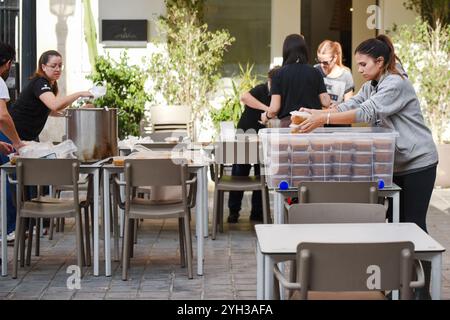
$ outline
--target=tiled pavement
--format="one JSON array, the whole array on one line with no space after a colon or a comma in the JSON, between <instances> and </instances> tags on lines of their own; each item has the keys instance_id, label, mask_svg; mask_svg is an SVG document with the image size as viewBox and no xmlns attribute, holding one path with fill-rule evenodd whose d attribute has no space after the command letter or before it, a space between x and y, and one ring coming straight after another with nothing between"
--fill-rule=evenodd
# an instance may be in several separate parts
<instances>
[{"instance_id":1,"label":"tiled pavement","mask_svg":"<svg viewBox=\"0 0 450 320\"><path fill-rule=\"evenodd\" d=\"M56 234L54 241L48 241L47 236L41 239L41 257L33 257L31 267L20 268L19 279L13 280L10 276L0 279L0 299L32 299L55 300L84 299L169 299L178 300L205 299L209 300L230 299L256 299L256 265L254 229L248 218L250 202L250 198L248 194L244 198L244 208L238 225L225 225L225 234L219 234L215 242L210 239L205 242L205 268L204 277L195 276L193 280L188 280L186 269L180 269L177 232L178 228L176 222L145 222L140 229L138 245L136 247L135 258L131 259L130 280L126 282L121 280L121 269L118 262L113 263L114 276L109 278L103 276L94 277L89 269L81 283L81 290L70 291L67 287L67 280L69 276L66 272L68 266L75 263L73 225L69 223L64 234ZM429 233L446 248L450 248L450 190L435 190L428 216ZM443 257L443 286L442 295L443 299L450 299L450 256L447 251ZM9 257L12 257L12 248L9 248ZM210 209L212 204L210 198Z\"/></svg>"}]
</instances>

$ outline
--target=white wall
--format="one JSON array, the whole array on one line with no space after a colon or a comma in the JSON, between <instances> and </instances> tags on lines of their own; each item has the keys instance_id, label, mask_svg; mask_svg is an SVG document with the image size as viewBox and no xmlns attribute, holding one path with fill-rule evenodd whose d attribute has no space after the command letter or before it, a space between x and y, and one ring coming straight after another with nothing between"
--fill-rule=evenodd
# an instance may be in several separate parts
<instances>
[{"instance_id":1,"label":"white wall","mask_svg":"<svg viewBox=\"0 0 450 320\"><path fill-rule=\"evenodd\" d=\"M418 14L411 10L407 10L404 6L404 0L380 0L380 6L382 10L382 28L381 32L384 33L389 30L392 30L394 24L398 25L407 24L413 24Z\"/></svg>"},{"instance_id":2,"label":"white wall","mask_svg":"<svg viewBox=\"0 0 450 320\"><path fill-rule=\"evenodd\" d=\"M85 42L83 24L83 5L82 0L39 0L39 6L37 6L37 57L46 50L55 49L59 50L64 56L65 69L59 82L61 94L67 94L88 89L93 85L86 77L91 71L87 46ZM125 1L117 0L92 0L91 2L94 18L96 18L98 39L101 39L99 27L102 19L149 19L150 40L155 39L156 33L154 21L161 15L165 14L164 0L129 0ZM45 141L50 140L59 141L65 133L65 119L50 118L41 136L41 140ZM152 49L152 44L145 48L132 48L128 50L131 63L141 64L142 57L149 55ZM124 48L106 48L98 43L99 54L109 53L114 58L119 57ZM66 16L63 20L61 17L58 25L58 18L55 14L55 9L65 12Z\"/></svg>"},{"instance_id":3,"label":"white wall","mask_svg":"<svg viewBox=\"0 0 450 320\"><path fill-rule=\"evenodd\" d=\"M296 33L300 33L301 25L301 0L272 0L272 16L271 47L271 62L276 57L282 57L282 48L285 37L290 34Z\"/></svg>"}]
</instances>

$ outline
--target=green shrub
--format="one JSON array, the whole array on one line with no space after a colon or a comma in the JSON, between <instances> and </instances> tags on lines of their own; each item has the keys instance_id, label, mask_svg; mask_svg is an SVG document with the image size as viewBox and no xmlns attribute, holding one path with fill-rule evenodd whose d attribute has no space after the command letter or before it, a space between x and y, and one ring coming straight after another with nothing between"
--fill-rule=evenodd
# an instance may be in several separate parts
<instances>
[{"instance_id":1,"label":"green shrub","mask_svg":"<svg viewBox=\"0 0 450 320\"><path fill-rule=\"evenodd\" d=\"M418 18L415 24L397 27L392 36L396 47L397 54L401 60L406 71L415 88L420 101L423 113L428 126L429 126L437 143L442 143L444 139L444 134L448 128L450 123L450 25L443 26L438 22L434 29L426 22Z\"/></svg>"},{"instance_id":2,"label":"green shrub","mask_svg":"<svg viewBox=\"0 0 450 320\"><path fill-rule=\"evenodd\" d=\"M144 87L149 74L146 71L135 65L129 65L127 52L126 51L121 54L119 62L114 60L108 55L97 57L95 64L95 69L94 73L87 77L95 83L106 83L107 87L107 94L96 101L96 105L103 107L106 106L119 109L118 121L119 125L119 137L122 139L128 136L140 136L140 123L144 115L145 103L151 100L151 96L146 93Z\"/></svg>"}]
</instances>

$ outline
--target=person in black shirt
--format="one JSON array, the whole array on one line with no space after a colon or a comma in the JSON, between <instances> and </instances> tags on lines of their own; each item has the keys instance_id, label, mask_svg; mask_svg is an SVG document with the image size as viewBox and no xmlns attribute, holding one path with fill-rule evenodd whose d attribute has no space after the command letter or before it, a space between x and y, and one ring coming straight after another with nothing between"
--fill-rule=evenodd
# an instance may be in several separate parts
<instances>
[{"instance_id":1,"label":"person in black shirt","mask_svg":"<svg viewBox=\"0 0 450 320\"><path fill-rule=\"evenodd\" d=\"M29 83L20 94L17 100L10 109L10 114L20 138L24 141L39 141L39 136L45 125L49 115L59 116L58 113L69 106L80 97L92 97L91 93L87 91L75 93L65 97L58 96L58 86L57 82L61 76L63 69L62 55L55 51L51 50L43 53L40 58L37 70ZM8 230L15 229L15 211L13 207L8 206L8 217L14 216L10 223L8 219ZM30 196L34 196L35 188L28 190ZM46 223L44 221L44 228Z\"/></svg>"},{"instance_id":2,"label":"person in black shirt","mask_svg":"<svg viewBox=\"0 0 450 320\"><path fill-rule=\"evenodd\" d=\"M261 119L264 124L276 116L281 120L281 127L288 127L291 123L291 111L297 111L304 106L310 106L309 109L321 109L324 107L328 108L331 103L330 97L327 92L323 77L318 70L308 64L308 49L303 36L296 34L291 34L285 40L283 46L283 66L273 78L271 92L272 98L269 110L262 115Z\"/></svg>"},{"instance_id":3,"label":"person in black shirt","mask_svg":"<svg viewBox=\"0 0 450 320\"><path fill-rule=\"evenodd\" d=\"M241 102L245 104L245 109L241 117L237 127L240 130L248 133L250 131L257 132L264 127L260 122L261 114L269 109L271 99L270 92L271 82L274 75L280 67L276 67L269 71L267 83L260 84L241 96ZM231 191L228 204L230 213L228 219L228 223L237 223L239 218L243 196L244 192ZM252 195L252 206L250 220L255 221L262 221L262 195L260 191L254 191ZM251 169L251 165L235 164L232 169L232 176L249 176ZM254 171L256 176L260 175L260 165L254 165Z\"/></svg>"},{"instance_id":4,"label":"person in black shirt","mask_svg":"<svg viewBox=\"0 0 450 320\"><path fill-rule=\"evenodd\" d=\"M43 53L40 58L38 68L35 74L28 85L24 88L10 111L18 133L21 139L27 141L37 141L39 136L45 125L49 115L55 115L69 106L80 97L92 97L91 93L87 91L79 92L63 97L58 96L58 86L57 82L61 76L63 68L62 56L56 51L51 50Z\"/></svg>"}]
</instances>

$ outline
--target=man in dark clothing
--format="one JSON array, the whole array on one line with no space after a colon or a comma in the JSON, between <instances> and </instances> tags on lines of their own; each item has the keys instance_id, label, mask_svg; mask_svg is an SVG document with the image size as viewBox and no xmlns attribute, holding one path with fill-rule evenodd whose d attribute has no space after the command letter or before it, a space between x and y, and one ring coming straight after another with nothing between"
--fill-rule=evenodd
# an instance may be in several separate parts
<instances>
[{"instance_id":1,"label":"man in dark clothing","mask_svg":"<svg viewBox=\"0 0 450 320\"><path fill-rule=\"evenodd\" d=\"M270 105L271 99L270 93L271 79L279 68L275 67L268 73L268 82L256 86L248 92L243 94L240 101L245 104L245 109L238 124L238 130L242 130L245 132L251 131L256 132L265 127L260 122L261 114L267 111ZM228 223L237 223L239 218L244 191L234 191L230 193L228 206L230 211L228 219ZM250 220L255 221L262 221L262 196L261 191L253 191L252 198L252 206ZM237 164L232 166L232 176L249 176L251 169L251 164ZM256 177L260 175L260 165L254 165L254 171Z\"/></svg>"}]
</instances>

